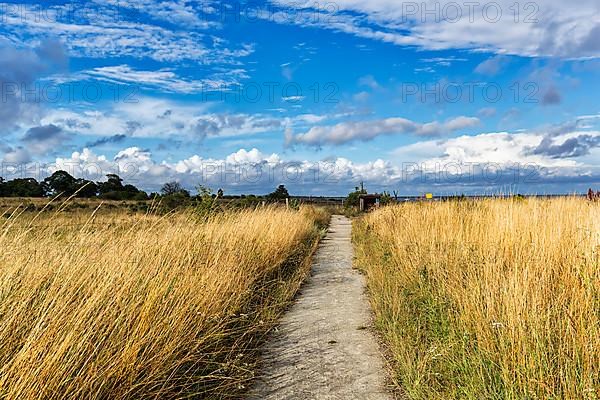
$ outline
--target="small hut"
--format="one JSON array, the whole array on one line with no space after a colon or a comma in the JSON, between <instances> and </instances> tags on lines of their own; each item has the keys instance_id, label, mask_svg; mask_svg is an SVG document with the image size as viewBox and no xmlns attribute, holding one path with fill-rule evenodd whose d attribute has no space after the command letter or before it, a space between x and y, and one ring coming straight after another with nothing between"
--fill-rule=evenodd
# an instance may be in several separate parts
<instances>
[{"instance_id":1,"label":"small hut","mask_svg":"<svg viewBox=\"0 0 600 400\"><path fill-rule=\"evenodd\" d=\"M364 194L359 196L359 207L360 211L368 211L374 208L378 208L380 205L381 195L377 194Z\"/></svg>"}]
</instances>

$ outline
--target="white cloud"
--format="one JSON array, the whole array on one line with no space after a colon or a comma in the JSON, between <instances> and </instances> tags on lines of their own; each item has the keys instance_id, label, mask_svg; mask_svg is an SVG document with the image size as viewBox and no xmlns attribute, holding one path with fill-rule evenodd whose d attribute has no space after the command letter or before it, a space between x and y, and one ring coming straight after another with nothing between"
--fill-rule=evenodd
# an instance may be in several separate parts
<instances>
[{"instance_id":1,"label":"white cloud","mask_svg":"<svg viewBox=\"0 0 600 400\"><path fill-rule=\"evenodd\" d=\"M494 76L501 72L503 68L508 65L509 59L504 56L500 55L498 56L492 57L486 60L481 63L475 68L475 72L480 74Z\"/></svg>"},{"instance_id":2,"label":"white cloud","mask_svg":"<svg viewBox=\"0 0 600 400\"><path fill-rule=\"evenodd\" d=\"M442 123L436 121L422 124L403 118L390 118L370 121L344 122L329 126L316 126L303 133L294 134L286 131L286 141L288 145L301 144L319 146L327 144L339 145L359 140L367 141L383 135L402 134L412 134L418 136L436 136L461 130L479 125L479 118L461 116Z\"/></svg>"},{"instance_id":3,"label":"white cloud","mask_svg":"<svg viewBox=\"0 0 600 400\"><path fill-rule=\"evenodd\" d=\"M77 176L100 181L106 173L118 173L128 182L148 190L157 191L164 182L176 180L191 189L199 183L215 188L222 187L229 193L266 193L279 184L285 184L293 193L346 194L359 182L364 181L372 191L400 187L403 193L413 193L434 187L437 192L444 190L453 193L467 189L480 193L484 190L492 190L530 178L536 178L528 183L533 191L553 182L562 182L557 187L565 189L564 183L581 182L583 186L590 182L600 181L600 166L583 162L586 158L568 159L555 159L547 155L533 154L530 150L540 144L543 134L512 134L501 132L434 141L425 141L395 149L392 160L377 159L358 163L345 157L334 157L317 161L285 159L278 154L266 154L255 148L238 150L222 158L207 158L197 155L174 161L155 161L149 151L134 147L122 149L113 158L97 154L88 149L73 153L70 157L58 158L51 170L63 169ZM580 134L574 132L560 137L559 142ZM599 155L597 147L589 156L591 160ZM600 132L587 133L600 139Z\"/></svg>"},{"instance_id":4,"label":"white cloud","mask_svg":"<svg viewBox=\"0 0 600 400\"><path fill-rule=\"evenodd\" d=\"M115 173L121 176L125 181L146 186L151 186L156 179L165 180L165 182L174 176L172 168L164 163L155 163L151 158L151 152L135 147L131 147L120 151L111 159L103 155L98 155L85 147L81 152L73 152L69 158L57 158L54 163L50 168L50 172L58 170L64 170L75 176L95 180L102 180L106 174Z\"/></svg>"},{"instance_id":5,"label":"white cloud","mask_svg":"<svg viewBox=\"0 0 600 400\"><path fill-rule=\"evenodd\" d=\"M191 188L200 183L213 187L222 187L239 192L265 193L281 183L306 193L317 189L320 194L326 194L328 190L334 192L341 189L343 193L350 190L356 183L362 180L384 184L399 178L400 169L381 159L364 163L355 163L348 159L340 157L330 160L313 161L303 160L284 160L277 154L265 154L255 148L249 150L241 149L221 159L207 158L197 155L173 162L155 162L150 152L136 147L131 147L118 152L113 158L99 155L88 149L73 153L70 157L56 159L55 164L51 166L50 173L60 168L78 177L100 181L107 173L118 173L127 183L131 183L149 190L159 190L162 183L172 180L176 180Z\"/></svg>"},{"instance_id":6,"label":"white cloud","mask_svg":"<svg viewBox=\"0 0 600 400\"><path fill-rule=\"evenodd\" d=\"M103 1L97 0L85 4L47 5L35 13L26 14L20 11L2 13L3 28L24 44L32 40L50 36L58 38L68 46L70 54L75 56L100 58L129 56L139 58L148 58L161 62L192 60L205 64L221 63L230 64L239 63L239 59L253 53L253 46L249 44L241 44L233 45L213 35L204 34L203 30L220 26L205 19L206 12L210 8L200 7L191 7L189 1L163 2L146 0L127 2L115 0ZM27 11L29 6L16 4L5 7L2 10L14 10L16 5Z\"/></svg>"},{"instance_id":7,"label":"white cloud","mask_svg":"<svg viewBox=\"0 0 600 400\"><path fill-rule=\"evenodd\" d=\"M546 0L542 3L516 3L511 0L478 3L474 6L461 2L430 0L419 2L398 2L394 0L339 0L334 3L335 11L330 7L318 14L295 12L294 17L280 20L307 26L315 26L403 46L416 46L430 50L451 49L466 49L491 51L500 54L510 54L526 56L600 57L600 46L597 39L600 32L600 3L595 0L579 0L576 6L561 0ZM298 10L314 7L313 1L273 0L280 6Z\"/></svg>"},{"instance_id":8,"label":"white cloud","mask_svg":"<svg viewBox=\"0 0 600 400\"><path fill-rule=\"evenodd\" d=\"M464 129L478 126L480 124L480 120L475 117L470 117L460 116L447 121L443 126L442 131L447 131L451 132L458 131Z\"/></svg>"},{"instance_id":9,"label":"white cloud","mask_svg":"<svg viewBox=\"0 0 600 400\"><path fill-rule=\"evenodd\" d=\"M215 22L211 22L206 18L206 14L210 14L216 11L210 1L190 2L183 0L160 1L152 0L129 0L125 2L118 0L94 0L92 1L100 6L109 4L117 8L120 13L131 12L145 13L156 19L176 24L184 24L187 26L205 29L218 26L220 25Z\"/></svg>"},{"instance_id":10,"label":"white cloud","mask_svg":"<svg viewBox=\"0 0 600 400\"><path fill-rule=\"evenodd\" d=\"M478 111L478 115L481 117L486 118L490 118L496 116L497 112L497 109L493 107L484 107Z\"/></svg>"},{"instance_id":11,"label":"white cloud","mask_svg":"<svg viewBox=\"0 0 600 400\"><path fill-rule=\"evenodd\" d=\"M357 102L365 102L369 100L370 95L369 93L365 91L362 91L357 93L352 96L353 100Z\"/></svg>"},{"instance_id":12,"label":"white cloud","mask_svg":"<svg viewBox=\"0 0 600 400\"><path fill-rule=\"evenodd\" d=\"M277 164L281 161L278 155L274 153L269 156L265 155L255 148L249 151L242 149L226 157L225 161L230 164L234 165L247 164L255 164L263 162L266 162L270 164Z\"/></svg>"},{"instance_id":13,"label":"white cloud","mask_svg":"<svg viewBox=\"0 0 600 400\"><path fill-rule=\"evenodd\" d=\"M556 157L557 148L540 147L547 135L546 133L528 132L519 133L497 132L439 140L424 141L400 147L394 150L392 154L395 158L411 162L421 163L428 168L433 168L437 165L450 164L481 164L492 163L507 167L515 163L524 164L534 164L541 167L550 168L572 168L585 166L578 157L569 157L567 149L563 147L566 157L560 158ZM600 138L600 132L577 132L569 131L556 136L554 145L559 147L571 139L581 138L582 136ZM579 157L588 153L580 152ZM600 140L595 144L600 148ZM588 167L600 167L592 164Z\"/></svg>"},{"instance_id":14,"label":"white cloud","mask_svg":"<svg viewBox=\"0 0 600 400\"><path fill-rule=\"evenodd\" d=\"M129 137L152 137L156 138L183 137L200 141L206 138L245 135L278 130L282 129L283 119L257 114L253 115L249 114L217 113L209 112L207 104L194 104L190 105L171 101L148 98L142 98L136 103L125 103L115 104L109 109L101 111L97 110L51 109L40 121L45 125L53 124L71 133L104 137L125 134Z\"/></svg>"},{"instance_id":15,"label":"white cloud","mask_svg":"<svg viewBox=\"0 0 600 400\"><path fill-rule=\"evenodd\" d=\"M265 153L256 148L242 148L221 158L208 158L198 154L179 160L156 160L151 152L137 147L126 148L109 157L86 148L72 153L70 157L58 157L48 169L49 173L61 168L78 177L100 181L107 173L117 173L127 182L151 191L157 191L164 182L176 180L191 189L199 183L215 188L222 187L229 193L266 193L282 182L295 193L312 193L320 195L346 194L359 182L364 181L370 190L399 189L404 193L418 193L424 190L446 191L452 193L468 191L479 193L488 190L504 190L502 185L518 184L527 186L531 192L540 192L541 188L564 191L600 182L600 131L569 130L566 126L555 129L548 129L542 132L525 132L515 133L501 132L434 140L427 140L398 148L390 154L390 158L359 162L340 156L317 160L286 158L276 153ZM22 148L13 149L5 147L3 161L9 163L27 163L31 161L29 154ZM543 142L551 136L551 142Z\"/></svg>"},{"instance_id":16,"label":"white cloud","mask_svg":"<svg viewBox=\"0 0 600 400\"><path fill-rule=\"evenodd\" d=\"M462 62L469 61L465 58L462 58L451 56L447 57L437 57L421 59L422 62L428 63L432 63L436 65L444 67L448 67L452 66L453 63L458 62Z\"/></svg>"},{"instance_id":17,"label":"white cloud","mask_svg":"<svg viewBox=\"0 0 600 400\"><path fill-rule=\"evenodd\" d=\"M241 79L249 78L244 69L235 69L226 74L215 73L202 80L187 79L182 79L172 70L166 68L153 71L136 70L128 65L119 65L115 66L103 67L94 68L90 70L80 72L69 79L74 80L79 80L92 78L113 83L127 84L158 89L163 92L188 93L195 93L208 92L214 90L225 90L233 86L240 84Z\"/></svg>"},{"instance_id":18,"label":"white cloud","mask_svg":"<svg viewBox=\"0 0 600 400\"><path fill-rule=\"evenodd\" d=\"M22 164L30 162L32 159L31 155L28 150L22 147L19 147L14 149L12 148L6 149L4 155L2 159L2 163L11 164Z\"/></svg>"},{"instance_id":19,"label":"white cloud","mask_svg":"<svg viewBox=\"0 0 600 400\"><path fill-rule=\"evenodd\" d=\"M294 117L294 120L300 122L304 122L309 124L313 124L321 122L322 122L330 117L325 115L305 114L301 114Z\"/></svg>"}]
</instances>

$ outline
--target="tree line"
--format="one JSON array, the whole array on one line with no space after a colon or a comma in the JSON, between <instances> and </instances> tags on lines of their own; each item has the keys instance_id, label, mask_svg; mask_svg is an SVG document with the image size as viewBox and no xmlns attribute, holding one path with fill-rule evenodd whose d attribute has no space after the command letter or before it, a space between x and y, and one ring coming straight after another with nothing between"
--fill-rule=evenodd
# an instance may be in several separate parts
<instances>
[{"instance_id":1,"label":"tree line","mask_svg":"<svg viewBox=\"0 0 600 400\"><path fill-rule=\"evenodd\" d=\"M68 197L73 196L81 198L99 198L111 200L146 200L150 197L146 192L141 190L130 184L123 184L123 179L115 174L108 174L106 182L96 182L80 178L75 178L66 171L60 170L55 172L50 176L41 181L31 178L18 178L6 181L0 176L0 197L46 197L63 196Z\"/></svg>"},{"instance_id":2,"label":"tree line","mask_svg":"<svg viewBox=\"0 0 600 400\"><path fill-rule=\"evenodd\" d=\"M52 197L56 196L86 198L99 198L109 200L147 200L157 197L168 198L177 203L191 199L192 195L179 183L175 181L165 183L162 187L160 193L148 193L130 184L123 184L123 179L116 174L110 174L106 175L107 180L103 182L96 182L80 178L76 178L64 170L59 170L40 182L33 178L18 178L6 181L0 176L0 197ZM197 187L198 193L197 198L223 198L224 194L221 188L214 194L210 188L201 185ZM271 193L263 197L267 200L280 200L290 197L285 185L280 185ZM247 195L253 198L262 199L262 196ZM240 198L246 198L243 194Z\"/></svg>"}]
</instances>

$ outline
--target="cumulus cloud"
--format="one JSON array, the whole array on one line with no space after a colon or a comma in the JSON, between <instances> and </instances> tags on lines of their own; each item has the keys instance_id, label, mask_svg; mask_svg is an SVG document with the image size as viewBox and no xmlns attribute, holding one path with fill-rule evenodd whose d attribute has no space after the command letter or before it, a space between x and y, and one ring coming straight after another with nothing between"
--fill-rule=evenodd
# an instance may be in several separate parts
<instances>
[{"instance_id":1,"label":"cumulus cloud","mask_svg":"<svg viewBox=\"0 0 600 400\"><path fill-rule=\"evenodd\" d=\"M590 154L590 151L595 148L600 146L600 135L581 134L574 137L565 138L562 143L558 143L550 137L545 137L539 145L533 149L532 154L543 155L557 159L579 157Z\"/></svg>"},{"instance_id":2,"label":"cumulus cloud","mask_svg":"<svg viewBox=\"0 0 600 400\"><path fill-rule=\"evenodd\" d=\"M298 159L275 153L266 153L256 148L243 148L219 158L209 158L198 154L182 159L157 160L149 149L130 147L117 151L111 157L87 148L73 153L68 157L59 157L48 168L48 174L60 168L85 179L102 180L107 173L117 173L128 182L150 191L157 191L164 182L177 180L190 189L200 183L214 188L220 187L229 193L268 193L279 184L285 184L294 194L345 195L360 181L365 181L370 191L399 189L406 194L417 194L426 191L453 193L507 190L505 186L520 185L530 192L580 190L582 186L600 182L600 167L596 164L600 153L600 131L571 131L566 124L538 132L502 132L427 140L400 147L389 154L389 159L378 158L368 161L356 162L347 157L335 156L317 160ZM29 163L32 156L22 147L5 147L4 163ZM38 131L33 131L31 137L46 137ZM552 141L545 140L552 130Z\"/></svg>"},{"instance_id":3,"label":"cumulus cloud","mask_svg":"<svg viewBox=\"0 0 600 400\"><path fill-rule=\"evenodd\" d=\"M528 150L530 154L546 155L552 158L570 158L588 155L593 149L600 146L598 133L592 130L584 131L593 128L593 121L598 119L598 115L581 116L576 119L559 124L554 125L541 129L542 139L538 145Z\"/></svg>"},{"instance_id":4,"label":"cumulus cloud","mask_svg":"<svg viewBox=\"0 0 600 400\"><path fill-rule=\"evenodd\" d=\"M279 156L274 153L269 156L262 154L258 149L254 148L249 151L241 149L234 153L226 157L225 161L229 163L234 165L245 164L255 164L265 162L271 164L277 164L281 161Z\"/></svg>"},{"instance_id":5,"label":"cumulus cloud","mask_svg":"<svg viewBox=\"0 0 600 400\"><path fill-rule=\"evenodd\" d=\"M255 148L249 149L241 149L220 159L208 158L196 155L175 162L155 161L150 151L134 147L119 151L113 158L97 154L90 149L72 153L70 157L60 158L49 168L49 173L59 169L65 170L76 176L99 181L108 173L117 173L127 181L150 191L158 191L162 183L175 179L191 189L199 183L213 187L223 187L230 193L267 193L280 184L284 184L299 194L309 194L313 192L320 195L346 193L362 180L381 185L400 179L400 169L389 162L380 159L363 163L356 163L346 158L338 157L331 159L314 161L289 159L284 161L279 154L266 154Z\"/></svg>"},{"instance_id":6,"label":"cumulus cloud","mask_svg":"<svg viewBox=\"0 0 600 400\"><path fill-rule=\"evenodd\" d=\"M505 132L487 133L470 136L462 136L448 139L424 141L400 147L393 151L393 156L400 160L418 163L424 170L433 169L437 166L453 164L460 165L483 165L491 163L500 168L508 170L525 166L535 166L535 168L545 169L547 174L554 176L596 176L600 167L597 162L597 158L600 154L600 132L592 130L582 131L577 122L573 121L534 131L513 133Z\"/></svg>"},{"instance_id":7,"label":"cumulus cloud","mask_svg":"<svg viewBox=\"0 0 600 400\"><path fill-rule=\"evenodd\" d=\"M561 133L551 145L545 142L545 134L537 132L523 132L517 133L497 132L439 140L424 141L400 147L393 151L394 159L403 161L405 180L414 184L421 182L437 187L443 187L453 182L455 191L461 192L504 191L525 191L535 193L551 192L560 193L576 190L583 191L589 185L600 183L600 166L596 161L600 154L598 144L600 132L582 132Z\"/></svg>"},{"instance_id":8,"label":"cumulus cloud","mask_svg":"<svg viewBox=\"0 0 600 400\"><path fill-rule=\"evenodd\" d=\"M473 117L460 116L442 123L436 121L427 123L419 123L403 118L391 118L369 121L345 122L330 126L316 126L303 133L293 134L290 130L286 132L286 145L302 144L316 146L320 146L328 144L339 145L357 141L367 141L383 135L404 134L412 134L418 136L437 136L458 131L464 129L474 127L480 124L480 119Z\"/></svg>"},{"instance_id":9,"label":"cumulus cloud","mask_svg":"<svg viewBox=\"0 0 600 400\"><path fill-rule=\"evenodd\" d=\"M106 173L118 173L129 183L133 183L149 191L159 190L162 183L175 179L190 189L199 184L223 188L229 193L267 193L279 184L284 184L295 194L345 195L360 181L364 181L372 191L401 188L403 193L417 194L425 190L445 191L451 193L467 191L500 190L502 185L523 184L533 193L548 184L561 184L564 192L566 184L578 182L584 184L600 180L600 172L597 165L588 165L573 159L559 159L547 154L532 154L528 149L540 143L542 136L538 134L501 132L439 140L424 141L396 149L392 160L376 159L359 163L345 157L332 157L314 161L283 158L280 154L262 152L256 148L239 150L221 158L207 158L197 154L177 161L156 161L149 150L133 147L121 150L112 157L98 154L90 149L75 152L69 157L57 159L51 170L63 169L75 175L100 181ZM600 138L600 131L589 135Z\"/></svg>"}]
</instances>

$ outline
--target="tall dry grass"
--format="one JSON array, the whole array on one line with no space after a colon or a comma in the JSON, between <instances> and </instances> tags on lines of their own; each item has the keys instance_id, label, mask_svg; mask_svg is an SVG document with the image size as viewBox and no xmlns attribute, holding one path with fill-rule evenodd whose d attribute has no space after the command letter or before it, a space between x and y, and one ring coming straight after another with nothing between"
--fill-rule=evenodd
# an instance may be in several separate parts
<instances>
[{"instance_id":1,"label":"tall dry grass","mask_svg":"<svg viewBox=\"0 0 600 400\"><path fill-rule=\"evenodd\" d=\"M317 210L305 209L297 212L265 207L259 210L223 213L201 221L187 213L164 216L129 216L118 213L92 217L85 215L44 214L34 218L26 215L7 217L0 228L0 399L101 399L199 397L223 398L237 395L252 376L255 350L261 338L297 289L307 270L307 258L317 239L316 219L322 222L327 217Z\"/></svg>"},{"instance_id":2,"label":"tall dry grass","mask_svg":"<svg viewBox=\"0 0 600 400\"><path fill-rule=\"evenodd\" d=\"M387 207L372 213L356 223L354 233L357 250L357 265L366 272L378 328L387 342L395 379L405 396L413 399L597 399L600 394L600 206L576 197L552 200L497 200L410 204Z\"/></svg>"}]
</instances>

